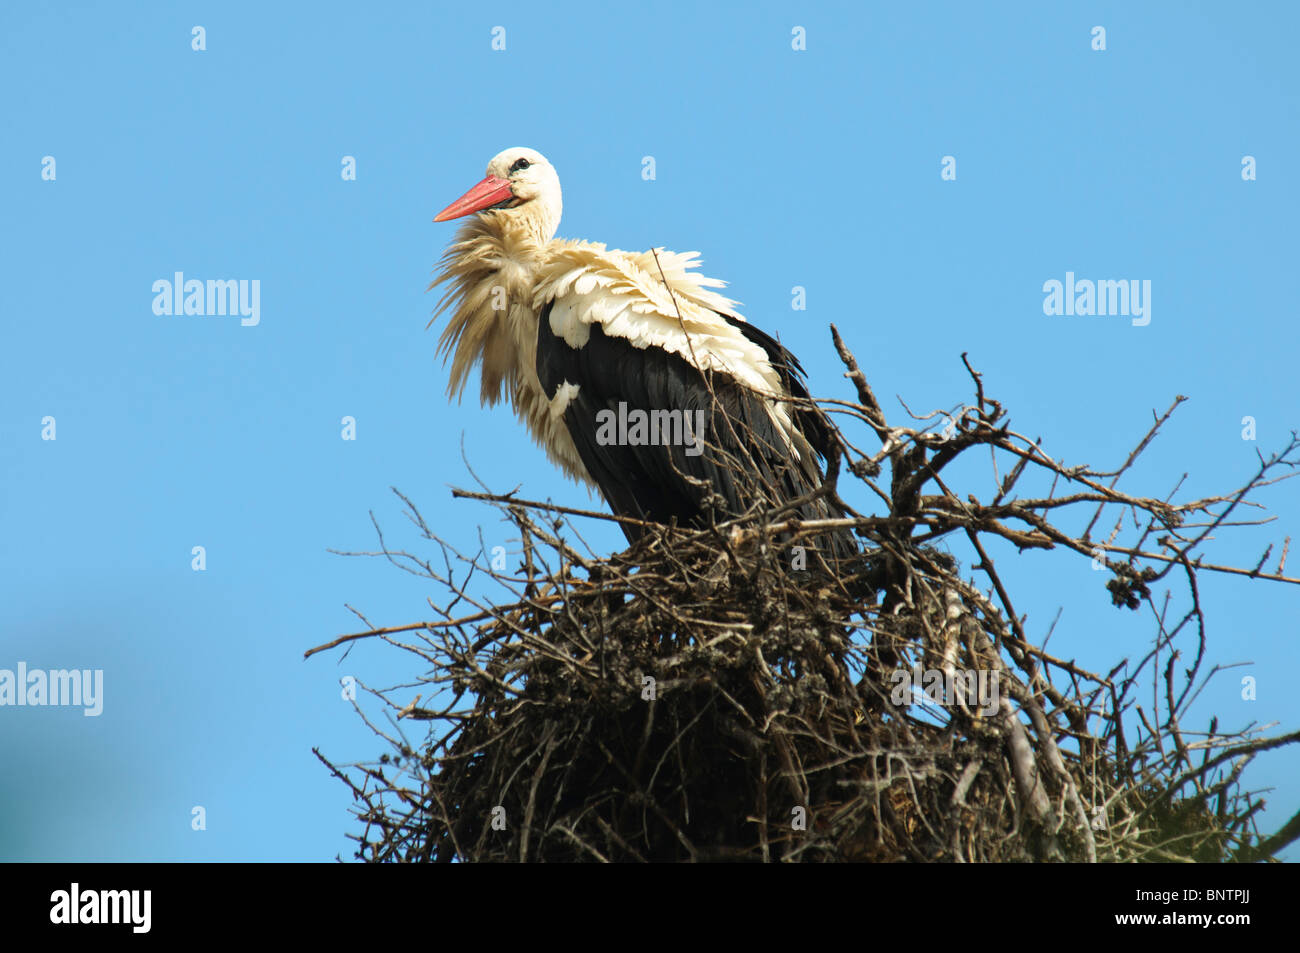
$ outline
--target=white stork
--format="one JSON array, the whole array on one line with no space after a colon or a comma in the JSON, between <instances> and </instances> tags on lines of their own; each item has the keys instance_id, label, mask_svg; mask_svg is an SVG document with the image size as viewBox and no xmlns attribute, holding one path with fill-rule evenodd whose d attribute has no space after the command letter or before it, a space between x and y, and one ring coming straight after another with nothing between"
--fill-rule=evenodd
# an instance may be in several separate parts
<instances>
[{"instance_id":1,"label":"white stork","mask_svg":"<svg viewBox=\"0 0 1300 953\"><path fill-rule=\"evenodd\" d=\"M505 394L548 456L571 476L598 488L616 514L650 522L706 525L710 516L736 517L757 506L772 508L810 493L822 484L817 457L827 455L832 437L824 417L808 402L799 362L773 338L746 322L730 300L711 290L725 283L696 273L697 253L623 252L593 242L554 240L563 207L556 169L536 150L518 147L499 152L488 164L486 177L436 216L434 222L470 216L442 257L441 271L430 286L447 285L435 316L452 310L438 350L452 361L447 394L460 398L473 366L480 366L480 401L495 406ZM789 514L808 519L838 515L820 498ZM847 531L828 537L837 556L857 551ZM637 528L623 524L630 541L638 538Z\"/></svg>"}]
</instances>

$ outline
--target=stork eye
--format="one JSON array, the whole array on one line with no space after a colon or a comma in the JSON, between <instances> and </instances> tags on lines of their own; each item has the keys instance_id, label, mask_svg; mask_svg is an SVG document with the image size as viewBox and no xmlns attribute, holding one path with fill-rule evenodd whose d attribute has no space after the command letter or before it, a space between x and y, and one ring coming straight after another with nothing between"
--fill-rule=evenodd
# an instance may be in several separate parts
<instances>
[{"instance_id":1,"label":"stork eye","mask_svg":"<svg viewBox=\"0 0 1300 953\"><path fill-rule=\"evenodd\" d=\"M531 163L525 158L521 157L514 162L510 168L511 172L521 171L529 168Z\"/></svg>"}]
</instances>

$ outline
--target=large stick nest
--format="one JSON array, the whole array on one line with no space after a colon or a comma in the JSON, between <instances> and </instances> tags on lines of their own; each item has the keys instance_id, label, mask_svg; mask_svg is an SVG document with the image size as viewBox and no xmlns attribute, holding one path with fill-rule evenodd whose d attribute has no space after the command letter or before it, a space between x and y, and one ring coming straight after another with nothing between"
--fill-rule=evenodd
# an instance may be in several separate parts
<instances>
[{"instance_id":1,"label":"large stick nest","mask_svg":"<svg viewBox=\"0 0 1300 953\"><path fill-rule=\"evenodd\" d=\"M1115 472L1066 466L1014 431L974 370L975 403L891 427L848 350L835 335L858 399L834 409L868 428L882 448L868 455L844 439L824 490L847 516L813 523L766 512L692 531L657 526L626 552L599 557L582 542L582 521L611 517L484 493L456 494L490 501L514 527L514 566L489 549L466 555L438 536L403 496L420 534L438 548L438 562L384 545L379 554L433 581L438 619L344 636L316 650L376 637L415 654L423 672L416 684L369 692L389 712L389 727L372 726L393 748L377 762L334 767L356 798L358 857L371 861L1255 860L1269 857L1300 835L1300 815L1269 839L1254 826L1261 802L1238 783L1246 763L1261 750L1300 741L1300 732L1267 738L1253 731L1186 731L1181 721L1208 678L1198 572L1227 572L1286 584L1284 551L1275 570L1208 564L1199 550L1255 492L1296 466L1297 437L1229 494L1181 503L1123 493L1117 483L1182 400L1177 398ZM1095 674L1030 643L989 552L993 540L1092 559L1116 607L1151 609L1156 634L1147 657ZM995 492L986 500L948 488L944 470L970 450L991 450ZM818 536L845 525L859 534L864 558L830 567L817 555ZM840 480L861 480L882 502L883 516L861 516L839 498ZM1186 606L1180 611L1152 588L1175 572ZM938 547L955 538L980 560L966 570ZM1014 495L1031 473L1044 478L1045 493ZM427 736L412 743L402 727L411 720L426 723ZM1137 703L1138 680L1154 688L1155 708ZM482 595L487 578L504 597ZM1118 516L1113 532L1092 534Z\"/></svg>"}]
</instances>

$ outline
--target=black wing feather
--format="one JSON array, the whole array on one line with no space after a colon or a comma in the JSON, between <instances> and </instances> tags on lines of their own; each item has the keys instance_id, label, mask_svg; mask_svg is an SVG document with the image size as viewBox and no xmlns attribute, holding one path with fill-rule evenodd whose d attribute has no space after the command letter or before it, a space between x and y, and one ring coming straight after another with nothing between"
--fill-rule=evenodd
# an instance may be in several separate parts
<instances>
[{"instance_id":1,"label":"black wing feather","mask_svg":"<svg viewBox=\"0 0 1300 953\"><path fill-rule=\"evenodd\" d=\"M740 331L746 338L764 350L770 362L781 377L789 394L800 401L808 401L794 408L794 422L822 458L829 457L833 444L833 429L822 411L812 403L805 384L805 371L796 356L763 330L747 322L722 312L715 312L729 324Z\"/></svg>"},{"instance_id":2,"label":"black wing feather","mask_svg":"<svg viewBox=\"0 0 1300 953\"><path fill-rule=\"evenodd\" d=\"M625 339L607 334L599 323L592 323L587 344L575 349L552 332L549 302L540 315L537 354L537 374L548 398L565 382L580 388L565 410L565 424L585 465L615 513L659 523L706 525L712 508L717 519L738 516L754 506L772 506L812 491L808 474L793 460L761 397L726 375L698 369L680 356L656 347L638 348ZM675 410L704 413L704 448L693 456L684 445L603 444L597 439L599 412L618 412L621 401L629 413ZM806 396L797 359L765 333L742 322L733 322L778 364L794 397ZM805 519L828 515L823 507L804 513ZM630 540L638 534L625 526Z\"/></svg>"}]
</instances>

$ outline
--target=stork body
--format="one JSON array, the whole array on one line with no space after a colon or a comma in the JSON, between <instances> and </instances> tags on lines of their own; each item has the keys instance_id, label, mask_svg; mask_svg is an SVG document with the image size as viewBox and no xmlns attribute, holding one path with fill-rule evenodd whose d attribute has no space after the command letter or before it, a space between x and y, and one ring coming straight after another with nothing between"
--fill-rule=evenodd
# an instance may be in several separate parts
<instances>
[{"instance_id":1,"label":"stork body","mask_svg":"<svg viewBox=\"0 0 1300 953\"><path fill-rule=\"evenodd\" d=\"M615 513L649 522L697 525L794 500L820 487L819 457L828 453L830 433L821 414L808 403L799 362L773 338L744 321L731 301L714 291L724 283L698 274L695 253L616 251L596 243L554 240L560 216L560 186L551 165L535 151L515 147L490 162L487 177L434 220L473 214L445 255L435 284L449 285L439 310L452 309L439 349L452 359L449 395L461 395L473 366L480 365L480 400L493 406L506 395L539 444L568 474L599 489ZM820 498L791 513L810 520L834 515ZM857 549L844 532L830 536L832 550L841 557ZM638 531L624 524L630 540Z\"/></svg>"}]
</instances>

